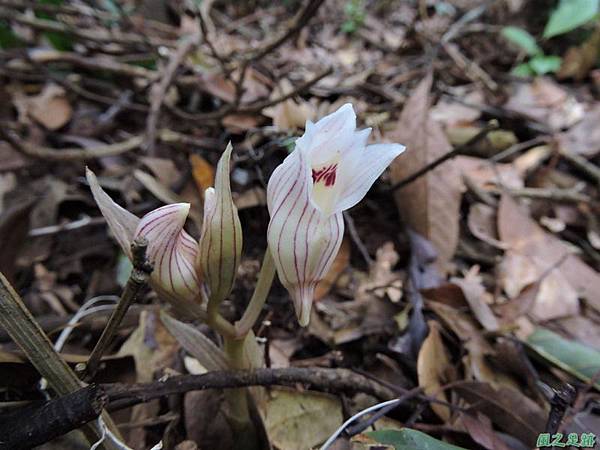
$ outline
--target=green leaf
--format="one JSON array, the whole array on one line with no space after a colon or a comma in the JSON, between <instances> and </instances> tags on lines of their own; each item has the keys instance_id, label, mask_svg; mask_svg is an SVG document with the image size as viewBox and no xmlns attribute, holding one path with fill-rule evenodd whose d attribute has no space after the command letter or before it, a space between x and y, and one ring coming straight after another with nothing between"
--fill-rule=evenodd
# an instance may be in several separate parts
<instances>
[{"instance_id":1,"label":"green leaf","mask_svg":"<svg viewBox=\"0 0 600 450\"><path fill-rule=\"evenodd\" d=\"M65 51L69 51L73 49L72 38L66 34L58 32L45 32L44 35L49 42L55 50ZM40 4L59 6L63 4L63 0L39 0ZM36 15L37 17L48 20L55 20L52 15L44 12L37 12Z\"/></svg>"},{"instance_id":2,"label":"green leaf","mask_svg":"<svg viewBox=\"0 0 600 450\"><path fill-rule=\"evenodd\" d=\"M561 0L557 9L552 13L543 33L544 38L549 38L569 32L593 19L598 12L598 0Z\"/></svg>"},{"instance_id":3,"label":"green leaf","mask_svg":"<svg viewBox=\"0 0 600 450\"><path fill-rule=\"evenodd\" d=\"M547 73L553 73L559 70L561 66L562 61L561 57L552 55L550 56L543 55L539 55L532 58L529 62L529 67L538 75L543 75Z\"/></svg>"},{"instance_id":4,"label":"green leaf","mask_svg":"<svg viewBox=\"0 0 600 450\"><path fill-rule=\"evenodd\" d=\"M588 383L596 373L600 371L600 352L590 347L574 341L568 340L549 330L542 328L537 328L527 339L527 343L541 356L556 366L582 380ZM596 387L600 387L600 384L596 383Z\"/></svg>"},{"instance_id":5,"label":"green leaf","mask_svg":"<svg viewBox=\"0 0 600 450\"><path fill-rule=\"evenodd\" d=\"M522 28L512 26L508 26L503 28L501 33L503 37L526 52L527 54L533 56L542 53L541 48L537 45L536 40L529 32Z\"/></svg>"},{"instance_id":6,"label":"green leaf","mask_svg":"<svg viewBox=\"0 0 600 450\"><path fill-rule=\"evenodd\" d=\"M364 434L378 443L394 446L395 450L466 450L464 449L444 442L436 439L426 434L419 431L407 428L399 430L380 430L366 433Z\"/></svg>"},{"instance_id":7,"label":"green leaf","mask_svg":"<svg viewBox=\"0 0 600 450\"><path fill-rule=\"evenodd\" d=\"M4 21L0 21L0 48L5 49L19 47L25 46L24 45L23 41L13 32L8 23Z\"/></svg>"},{"instance_id":8,"label":"green leaf","mask_svg":"<svg viewBox=\"0 0 600 450\"><path fill-rule=\"evenodd\" d=\"M525 78L530 77L534 75L534 73L532 69L529 64L530 63L522 63L515 67L511 70L511 74L517 77L520 77Z\"/></svg>"}]
</instances>

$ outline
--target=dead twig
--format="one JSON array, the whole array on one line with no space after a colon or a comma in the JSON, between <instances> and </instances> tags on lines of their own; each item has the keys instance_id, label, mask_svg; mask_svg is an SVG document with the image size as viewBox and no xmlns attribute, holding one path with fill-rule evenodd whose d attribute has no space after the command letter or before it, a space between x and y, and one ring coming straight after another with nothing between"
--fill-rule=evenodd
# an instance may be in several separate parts
<instances>
[{"instance_id":1,"label":"dead twig","mask_svg":"<svg viewBox=\"0 0 600 450\"><path fill-rule=\"evenodd\" d=\"M38 30L68 34L80 39L103 43L114 43L144 46L148 43L156 47L162 46L169 47L173 47L175 42L162 39L150 38L146 41L146 38L134 33L125 33L113 31L109 31L105 29L90 29L74 27L61 22L31 17L6 8L0 8L0 19L12 21Z\"/></svg>"},{"instance_id":2,"label":"dead twig","mask_svg":"<svg viewBox=\"0 0 600 450\"><path fill-rule=\"evenodd\" d=\"M498 129L500 125L495 121L493 121L488 124L478 133L465 143L454 148L450 151L425 166L414 173L401 180L390 187L385 191L389 192L393 192L406 186L435 168L444 162L462 153L467 149L487 136L488 133Z\"/></svg>"},{"instance_id":3,"label":"dead twig","mask_svg":"<svg viewBox=\"0 0 600 450\"><path fill-rule=\"evenodd\" d=\"M160 381L148 383L128 384L115 383L102 385L109 398L109 409L115 410L167 396L197 390L238 388L252 386L293 386L297 384L302 384L309 388L320 391L343 393L351 393L362 392L383 400L395 398L394 391L385 387L378 383L347 369L303 368L291 368L265 369L257 369L250 371L214 371L199 375L184 375L176 376Z\"/></svg>"},{"instance_id":4,"label":"dead twig","mask_svg":"<svg viewBox=\"0 0 600 450\"><path fill-rule=\"evenodd\" d=\"M29 157L52 161L83 161L112 156L120 155L136 149L142 146L144 139L144 135L137 135L119 143L103 145L95 147L85 148L67 148L57 149L33 145L23 141L16 137L14 133L3 128L0 128L0 136L8 142L17 150ZM194 138L168 129L159 129L157 138L165 143L172 144L181 144L209 150L215 150L217 146L215 141L211 139Z\"/></svg>"},{"instance_id":5,"label":"dead twig","mask_svg":"<svg viewBox=\"0 0 600 450\"><path fill-rule=\"evenodd\" d=\"M97 56L85 56L72 52L65 52L53 50L36 50L28 52L27 57L32 63L45 64L60 62L67 63L87 69L110 72L130 77L144 78L150 81L157 79L159 75L156 71L147 69L143 67L119 62L110 57L101 55Z\"/></svg>"},{"instance_id":6,"label":"dead twig","mask_svg":"<svg viewBox=\"0 0 600 450\"><path fill-rule=\"evenodd\" d=\"M558 389L554 391L554 395L550 401L551 409L545 429L546 432L552 434L557 433L560 425L567 409L575 402L577 396L577 392L575 388L566 382L565 384Z\"/></svg>"},{"instance_id":7,"label":"dead twig","mask_svg":"<svg viewBox=\"0 0 600 450\"><path fill-rule=\"evenodd\" d=\"M77 367L83 378L92 379L97 371L101 358L108 347L111 343L122 320L130 306L134 302L142 288L146 285L153 268L146 258L146 250L149 243L143 238L138 238L131 244L131 250L133 257L133 269L119 301L92 352L86 364Z\"/></svg>"},{"instance_id":8,"label":"dead twig","mask_svg":"<svg viewBox=\"0 0 600 450\"><path fill-rule=\"evenodd\" d=\"M561 203L570 203L575 202L592 203L593 199L589 196L583 193L574 190L553 188L530 188L508 189L497 189L491 188L489 191L497 195L501 195L503 191L509 193L511 196L535 199L549 200Z\"/></svg>"},{"instance_id":9,"label":"dead twig","mask_svg":"<svg viewBox=\"0 0 600 450\"><path fill-rule=\"evenodd\" d=\"M100 415L106 403L107 399L102 389L95 385L91 385L67 395L48 401L39 405L31 405L0 415L0 450L11 450L28 449L35 447L78 428L95 419Z\"/></svg>"},{"instance_id":10,"label":"dead twig","mask_svg":"<svg viewBox=\"0 0 600 450\"><path fill-rule=\"evenodd\" d=\"M69 148L57 149L33 145L21 140L8 130L0 128L0 136L10 143L14 148L27 156L35 158L56 161L76 161L87 160L104 157L119 155L135 149L142 145L144 138L143 136L134 136L122 142L87 148Z\"/></svg>"},{"instance_id":11,"label":"dead twig","mask_svg":"<svg viewBox=\"0 0 600 450\"><path fill-rule=\"evenodd\" d=\"M474 82L481 82L490 92L497 92L499 88L498 84L475 62L469 59L462 53L457 45L447 42L445 42L441 45L454 62L458 68L462 70L467 78Z\"/></svg>"},{"instance_id":12,"label":"dead twig","mask_svg":"<svg viewBox=\"0 0 600 450\"><path fill-rule=\"evenodd\" d=\"M256 62L275 50L288 40L293 37L313 18L320 7L324 2L324 0L309 0L303 9L299 11L288 28L278 37L269 42L247 56L244 61L247 62Z\"/></svg>"},{"instance_id":13,"label":"dead twig","mask_svg":"<svg viewBox=\"0 0 600 450\"><path fill-rule=\"evenodd\" d=\"M365 245L361 239L353 219L347 211L343 211L343 216L345 221L352 240L358 249L361 255L370 268L374 262L369 253Z\"/></svg>"},{"instance_id":14,"label":"dead twig","mask_svg":"<svg viewBox=\"0 0 600 450\"><path fill-rule=\"evenodd\" d=\"M559 153L563 158L576 167L585 173L594 180L597 186L600 187L600 168L589 161L585 158L579 155L569 151L561 149Z\"/></svg>"},{"instance_id":15,"label":"dead twig","mask_svg":"<svg viewBox=\"0 0 600 450\"><path fill-rule=\"evenodd\" d=\"M151 92L151 101L150 110L147 121L145 146L148 153L154 154L157 127L161 109L168 89L172 82L178 68L182 63L187 54L191 51L198 42L198 34L193 34L184 38L173 53L158 84L153 85Z\"/></svg>"},{"instance_id":16,"label":"dead twig","mask_svg":"<svg viewBox=\"0 0 600 450\"><path fill-rule=\"evenodd\" d=\"M225 105L216 111L205 113L189 113L180 109L166 106L176 116L186 120L202 122L211 121L217 121L231 114L246 114L259 113L265 108L276 105L309 89L326 76L332 73L333 68L328 69L294 89L290 92L270 100L258 101L244 105L235 108L233 103Z\"/></svg>"}]
</instances>

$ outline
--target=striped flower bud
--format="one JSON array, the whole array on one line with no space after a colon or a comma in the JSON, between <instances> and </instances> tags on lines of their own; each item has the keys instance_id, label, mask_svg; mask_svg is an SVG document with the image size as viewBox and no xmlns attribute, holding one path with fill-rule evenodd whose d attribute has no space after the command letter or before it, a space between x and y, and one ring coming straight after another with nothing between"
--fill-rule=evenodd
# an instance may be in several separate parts
<instances>
[{"instance_id":1,"label":"striped flower bud","mask_svg":"<svg viewBox=\"0 0 600 450\"><path fill-rule=\"evenodd\" d=\"M152 281L176 297L192 299L199 293L200 285L195 268L198 244L183 228L191 206L187 203L178 203L164 206L156 209L143 216L138 225L134 234L134 240L138 237L145 237L149 243L147 250L147 257L154 267L151 277Z\"/></svg>"},{"instance_id":2,"label":"striped flower bud","mask_svg":"<svg viewBox=\"0 0 600 450\"><path fill-rule=\"evenodd\" d=\"M209 290L209 309L216 308L230 294L236 277L237 269L241 259L242 239L242 231L237 209L233 202L230 183L230 160L232 149L230 142L217 164L215 187L206 189L204 202L204 217L199 247L197 266Z\"/></svg>"},{"instance_id":3,"label":"striped flower bud","mask_svg":"<svg viewBox=\"0 0 600 450\"><path fill-rule=\"evenodd\" d=\"M189 211L190 205L186 203L173 204L161 207L148 213L140 219L117 204L106 194L99 184L93 172L87 169L86 175L93 195L115 238L126 255L131 259L131 243L138 237L145 237L148 241L148 247L146 253L148 260L155 266L150 278L150 283L154 289L168 300L176 304L183 305L198 298L201 288L195 265L198 249L198 244L183 228Z\"/></svg>"}]
</instances>

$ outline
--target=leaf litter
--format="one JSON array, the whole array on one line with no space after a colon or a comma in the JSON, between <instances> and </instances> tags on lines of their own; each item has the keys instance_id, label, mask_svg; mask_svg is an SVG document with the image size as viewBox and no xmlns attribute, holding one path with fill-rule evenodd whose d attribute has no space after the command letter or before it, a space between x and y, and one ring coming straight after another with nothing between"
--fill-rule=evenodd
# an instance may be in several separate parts
<instances>
[{"instance_id":1,"label":"leaf litter","mask_svg":"<svg viewBox=\"0 0 600 450\"><path fill-rule=\"evenodd\" d=\"M253 59L278 30L283 31L303 2L267 3L202 2L205 35L179 62L162 99L154 152L142 145L105 155L97 149L145 137L150 111L179 37L202 28L196 12L158 2L154 9L127 2L93 2L88 8L70 0L43 7L27 4L2 7L2 27L0 171L0 270L13 282L42 327L53 338L84 302L99 295L121 293L116 271L121 257L95 207L83 177L85 163L98 173L101 184L123 205L140 216L165 202L190 201L193 213L187 230L198 237L204 191L214 183L215 165L227 140L235 144L233 193L244 225L245 257L238 284L223 306L223 315L236 319L250 297L266 240L265 188L272 169L289 153L308 120L314 120L351 101L363 126L371 126L376 139L403 143L408 148L350 215L342 251L319 287L310 327L301 330L294 321L287 292L276 282L259 319L255 353L270 367L345 367L402 390L421 387L424 394L391 411L368 432L338 439L339 448L463 449L531 449L552 408L543 391L573 384L581 395L565 415L565 430L598 431L597 362L600 347L599 138L598 24L584 21L581 35L556 35L559 8L542 7L554 22L548 31L527 2L448 2L439 7L423 2L324 2L302 27L260 58ZM180 373L200 373L226 365L219 342L204 326L156 311L161 302L149 289L124 323L100 373L104 382L149 382ZM232 448L234 438L225 417L221 391L197 391L128 408L117 416L130 446L144 448L162 439L168 448ZM318 447L351 415L377 402L375 398L338 393L322 394L297 385L294 389L265 389L255 400L269 443L280 450ZM563 57L559 74L517 79L507 74L523 58L496 30L506 27L526 27L538 51ZM68 347L70 362L86 357L98 338L107 317L99 315L75 328ZM5 334L0 333L0 369L7 380L32 371ZM29 386L2 390L2 403L40 399L32 380ZM399 189L393 187L455 149L454 155ZM50 23L76 32L50 33L39 23L43 14ZM497 126L472 142L494 120Z\"/></svg>"}]
</instances>

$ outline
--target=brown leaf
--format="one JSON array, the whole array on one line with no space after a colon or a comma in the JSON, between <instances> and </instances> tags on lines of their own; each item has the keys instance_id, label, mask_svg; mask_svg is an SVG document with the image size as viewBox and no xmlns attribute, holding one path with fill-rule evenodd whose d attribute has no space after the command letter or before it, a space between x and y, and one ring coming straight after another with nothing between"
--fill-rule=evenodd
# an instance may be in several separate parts
<instances>
[{"instance_id":1,"label":"brown leaf","mask_svg":"<svg viewBox=\"0 0 600 450\"><path fill-rule=\"evenodd\" d=\"M187 437L199 445L201 449L225 450L231 448L233 444L233 438L232 431L222 408L224 398L221 390L206 390L189 392L185 394L183 407L184 413L184 422L187 433Z\"/></svg>"},{"instance_id":2,"label":"brown leaf","mask_svg":"<svg viewBox=\"0 0 600 450\"><path fill-rule=\"evenodd\" d=\"M534 447L537 435L544 430L547 415L539 405L515 389L504 387L494 388L487 383L473 382L464 382L455 388L456 392L463 398L472 404L474 410L480 411L491 419L498 427L515 436L527 444Z\"/></svg>"},{"instance_id":3,"label":"brown leaf","mask_svg":"<svg viewBox=\"0 0 600 450\"><path fill-rule=\"evenodd\" d=\"M305 126L306 121L314 119L315 115L315 108L308 102L302 99L296 100L291 98L263 110L263 114L273 119L273 125L278 129L284 131L294 131ZM289 93L294 89L290 82L284 79L281 83L280 89L273 90L272 98Z\"/></svg>"},{"instance_id":4,"label":"brown leaf","mask_svg":"<svg viewBox=\"0 0 600 450\"><path fill-rule=\"evenodd\" d=\"M524 185L521 175L512 164L492 164L490 161L480 158L465 156L458 156L453 159L459 171L463 176L467 176L479 189L488 189L492 187L522 188Z\"/></svg>"},{"instance_id":5,"label":"brown leaf","mask_svg":"<svg viewBox=\"0 0 600 450\"><path fill-rule=\"evenodd\" d=\"M448 373L452 366L448 357L447 352L440 335L440 327L438 323L434 321L428 321L430 332L426 339L424 340L418 355L417 364L417 372L419 384L427 395L432 396L441 401L447 401L447 397L441 387L449 381L448 377ZM432 403L431 407L436 414L445 422L450 421L450 409L444 405Z\"/></svg>"},{"instance_id":6,"label":"brown leaf","mask_svg":"<svg viewBox=\"0 0 600 450\"><path fill-rule=\"evenodd\" d=\"M467 223L469 230L474 236L492 246L501 249L506 249L506 245L499 240L498 239L496 223L497 222L495 209L483 203L474 203L470 206Z\"/></svg>"},{"instance_id":7,"label":"brown leaf","mask_svg":"<svg viewBox=\"0 0 600 450\"><path fill-rule=\"evenodd\" d=\"M491 309L487 301L491 296L483 286L481 278L478 273L479 268L475 266L466 274L464 278L459 278L453 277L450 281L460 286L472 312L484 328L488 331L497 331L499 327L498 321Z\"/></svg>"},{"instance_id":8,"label":"brown leaf","mask_svg":"<svg viewBox=\"0 0 600 450\"><path fill-rule=\"evenodd\" d=\"M223 118L222 121L223 126L227 128L230 132L235 133L245 132L258 126L261 120L261 116L254 114L231 114Z\"/></svg>"},{"instance_id":9,"label":"brown leaf","mask_svg":"<svg viewBox=\"0 0 600 450\"><path fill-rule=\"evenodd\" d=\"M594 32L580 45L576 47L570 47L564 55L560 69L556 77L560 79L571 78L580 81L587 76L590 70L595 67L600 47L600 27L597 26Z\"/></svg>"},{"instance_id":10,"label":"brown leaf","mask_svg":"<svg viewBox=\"0 0 600 450\"><path fill-rule=\"evenodd\" d=\"M584 117L583 105L558 84L549 78L539 77L531 83L519 83L514 87L512 95L504 106L508 109L545 125L551 130L557 131L575 124Z\"/></svg>"},{"instance_id":11,"label":"brown leaf","mask_svg":"<svg viewBox=\"0 0 600 450\"><path fill-rule=\"evenodd\" d=\"M567 131L558 135L558 142L562 150L590 157L593 157L600 152L600 127L597 126L600 121L600 103L596 103L590 110L586 112L584 119L580 122L572 127Z\"/></svg>"},{"instance_id":12,"label":"brown leaf","mask_svg":"<svg viewBox=\"0 0 600 450\"><path fill-rule=\"evenodd\" d=\"M577 296L585 298L595 310L600 310L600 299L597 294L600 290L600 275L578 257L571 253L570 247L551 234L547 233L528 216L510 196L502 195L498 213L498 227L501 240L511 246L505 257L503 286L513 297L525 286L547 274L542 282L535 306L537 314L545 317L552 316L573 314L578 312ZM519 277L517 286L521 285L518 290L510 283L515 283L514 277Z\"/></svg>"},{"instance_id":13,"label":"brown leaf","mask_svg":"<svg viewBox=\"0 0 600 450\"><path fill-rule=\"evenodd\" d=\"M441 303L429 301L426 305L432 310L443 320L444 324L454 332L462 342L467 352L463 360L467 376L474 379L487 382L494 386L503 384L511 386L513 384L511 379L491 367L487 361L487 357L493 355L494 351L490 345L485 339L473 319L466 314L454 308Z\"/></svg>"},{"instance_id":14,"label":"brown leaf","mask_svg":"<svg viewBox=\"0 0 600 450\"><path fill-rule=\"evenodd\" d=\"M21 113L26 115L39 123L49 130L56 130L62 127L68 123L72 117L73 111L65 92L63 88L54 84L47 84L41 93L35 96L26 96L19 94L15 96L15 104Z\"/></svg>"},{"instance_id":15,"label":"brown leaf","mask_svg":"<svg viewBox=\"0 0 600 450\"><path fill-rule=\"evenodd\" d=\"M162 183L167 186L172 186L181 178L181 174L172 160L163 158L145 156L140 158L141 162L152 171L153 175Z\"/></svg>"},{"instance_id":16,"label":"brown leaf","mask_svg":"<svg viewBox=\"0 0 600 450\"><path fill-rule=\"evenodd\" d=\"M481 110L477 108L467 106L451 98L447 98L443 97L435 106L431 108L431 117L435 120L447 126L462 125L469 125L481 117ZM464 102L472 104L483 104L485 100L482 90L476 88L472 90L463 89L458 94Z\"/></svg>"},{"instance_id":17,"label":"brown leaf","mask_svg":"<svg viewBox=\"0 0 600 450\"><path fill-rule=\"evenodd\" d=\"M223 74L219 73L207 74L201 76L198 81L201 89L218 98L228 103L234 103L236 92L234 82L225 78ZM253 69L249 69L244 80L243 88L244 92L240 100L245 103L250 103L268 95L270 90L262 83L263 77L260 73ZM233 76L237 78L237 73Z\"/></svg>"},{"instance_id":18,"label":"brown leaf","mask_svg":"<svg viewBox=\"0 0 600 450\"><path fill-rule=\"evenodd\" d=\"M518 318L528 313L532 308L538 295L540 286L540 282L538 281L529 285L522 289L520 293L514 298L503 304L498 306L496 310L502 317L503 322L508 323L513 323Z\"/></svg>"},{"instance_id":19,"label":"brown leaf","mask_svg":"<svg viewBox=\"0 0 600 450\"><path fill-rule=\"evenodd\" d=\"M451 159L395 193L399 211L410 226L433 243L439 255L438 264L445 270L455 251L458 242L459 220L459 211L461 196L461 185L455 164ZM433 76L429 74L415 89L405 105L396 127L388 136L395 142L402 142L407 148L406 154L391 164L391 177L392 183L398 182L451 150L451 147L440 125L430 117L429 96Z\"/></svg>"},{"instance_id":20,"label":"brown leaf","mask_svg":"<svg viewBox=\"0 0 600 450\"><path fill-rule=\"evenodd\" d=\"M468 414L461 414L461 418L464 425L473 440L482 446L489 450L511 450L496 434L493 429L489 418L479 412L476 418Z\"/></svg>"},{"instance_id":21,"label":"brown leaf","mask_svg":"<svg viewBox=\"0 0 600 450\"><path fill-rule=\"evenodd\" d=\"M215 169L212 164L211 164L198 154L193 154L189 156L189 161L192 167L192 174L201 197L203 198L206 189L210 187L214 186L215 174Z\"/></svg>"}]
</instances>

